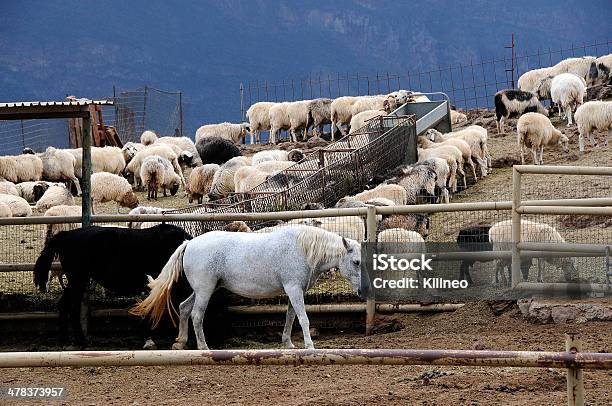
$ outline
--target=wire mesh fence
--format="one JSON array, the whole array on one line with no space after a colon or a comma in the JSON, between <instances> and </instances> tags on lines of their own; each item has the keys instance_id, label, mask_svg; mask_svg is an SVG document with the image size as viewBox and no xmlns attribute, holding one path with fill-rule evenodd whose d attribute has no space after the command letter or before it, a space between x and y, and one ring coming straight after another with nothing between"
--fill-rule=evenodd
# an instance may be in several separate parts
<instances>
[{"instance_id":1,"label":"wire mesh fence","mask_svg":"<svg viewBox=\"0 0 612 406\"><path fill-rule=\"evenodd\" d=\"M566 58L591 55L598 56L610 53L612 41L607 40L588 44L573 44L569 47L557 49L541 49L510 54L489 60L478 61L470 60L456 65L442 66L429 70L408 70L404 72L367 74L361 73L311 74L308 78L277 81L256 80L243 82L240 86L240 119L244 120L246 111L251 104L261 101L271 101L275 102L311 99L322 97L333 98L344 96L369 95L388 93L400 89L407 89L420 92L444 92L449 96L452 104L461 109L488 108L493 107L493 96L499 90L516 87L516 82L521 74L532 69L551 66Z\"/></svg>"}]
</instances>

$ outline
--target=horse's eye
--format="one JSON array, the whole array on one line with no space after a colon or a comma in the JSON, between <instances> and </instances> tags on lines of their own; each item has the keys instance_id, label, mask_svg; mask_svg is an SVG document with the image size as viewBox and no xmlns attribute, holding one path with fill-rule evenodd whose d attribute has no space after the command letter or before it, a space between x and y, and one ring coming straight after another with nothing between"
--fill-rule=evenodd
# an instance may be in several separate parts
<instances>
[{"instance_id":1,"label":"horse's eye","mask_svg":"<svg viewBox=\"0 0 612 406\"><path fill-rule=\"evenodd\" d=\"M360 264L360 260L354 260L352 261L354 265L359 266Z\"/></svg>"}]
</instances>

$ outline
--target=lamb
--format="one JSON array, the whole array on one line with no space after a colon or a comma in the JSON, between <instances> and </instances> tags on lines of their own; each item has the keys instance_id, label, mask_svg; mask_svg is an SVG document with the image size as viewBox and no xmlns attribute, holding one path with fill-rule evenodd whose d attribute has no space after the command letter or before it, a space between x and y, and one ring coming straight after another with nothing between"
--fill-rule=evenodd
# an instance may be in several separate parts
<instances>
[{"instance_id":1,"label":"lamb","mask_svg":"<svg viewBox=\"0 0 612 406\"><path fill-rule=\"evenodd\" d=\"M221 165L233 158L242 155L240 150L232 141L219 137L207 137L196 143L196 148L203 164L216 164Z\"/></svg>"},{"instance_id":2,"label":"lamb","mask_svg":"<svg viewBox=\"0 0 612 406\"><path fill-rule=\"evenodd\" d=\"M18 196L7 194L0 194L0 203L6 204L9 208L11 212L11 217L27 217L32 215L32 210L28 202L24 199Z\"/></svg>"},{"instance_id":3,"label":"lamb","mask_svg":"<svg viewBox=\"0 0 612 406\"><path fill-rule=\"evenodd\" d=\"M392 254L415 253L425 253L426 251L425 243L423 237L418 232L404 229L405 228L391 228L380 232L377 236L378 245L380 253Z\"/></svg>"},{"instance_id":4,"label":"lamb","mask_svg":"<svg viewBox=\"0 0 612 406\"><path fill-rule=\"evenodd\" d=\"M220 166L216 164L205 164L205 165L197 167L191 171L187 185L187 191L189 198L189 203L192 203L197 198L198 204L202 204L203 196L207 195L210 191L215 173L220 169Z\"/></svg>"},{"instance_id":5,"label":"lamb","mask_svg":"<svg viewBox=\"0 0 612 406\"><path fill-rule=\"evenodd\" d=\"M515 115L521 115L527 112L537 112L548 116L548 111L540 102L535 94L533 93L520 90L507 89L497 92L495 95L495 108L497 120L497 126L498 134L503 134L504 130L503 121Z\"/></svg>"},{"instance_id":6,"label":"lamb","mask_svg":"<svg viewBox=\"0 0 612 406\"><path fill-rule=\"evenodd\" d=\"M147 130L142 133L140 138L141 142L144 146L148 146L156 142L158 138L157 134L153 131L149 130Z\"/></svg>"},{"instance_id":7,"label":"lamb","mask_svg":"<svg viewBox=\"0 0 612 406\"><path fill-rule=\"evenodd\" d=\"M415 166L421 165L426 166L433 170L436 175L436 185L439 190L439 196L438 203L444 202L445 203L450 203L450 197L449 192L447 187L450 176L450 168L446 160L442 158L435 158L435 157L416 163Z\"/></svg>"},{"instance_id":8,"label":"lamb","mask_svg":"<svg viewBox=\"0 0 612 406\"><path fill-rule=\"evenodd\" d=\"M242 157L235 157L223 164L218 171L214 174L211 188L208 194L209 200L213 201L227 196L235 191L234 175L239 168L248 165L248 162Z\"/></svg>"},{"instance_id":9,"label":"lamb","mask_svg":"<svg viewBox=\"0 0 612 406\"><path fill-rule=\"evenodd\" d=\"M593 62L591 64L587 78L587 84L591 86L603 84L612 84L612 54L608 54L598 58Z\"/></svg>"},{"instance_id":10,"label":"lamb","mask_svg":"<svg viewBox=\"0 0 612 406\"><path fill-rule=\"evenodd\" d=\"M350 121L350 125L349 134L352 134L368 124L369 121L377 117L387 115L387 111L383 110L367 110L353 115Z\"/></svg>"},{"instance_id":11,"label":"lamb","mask_svg":"<svg viewBox=\"0 0 612 406\"><path fill-rule=\"evenodd\" d=\"M463 177L465 186L467 187L467 182L465 173L463 170L463 155L459 149L451 145L445 145L434 148L427 149L417 148L418 162L421 162L431 158L441 158L446 160L450 169L449 184L452 192L457 192L457 174Z\"/></svg>"},{"instance_id":12,"label":"lamb","mask_svg":"<svg viewBox=\"0 0 612 406\"><path fill-rule=\"evenodd\" d=\"M570 73L564 73L556 76L552 79L551 86L551 97L553 102L559 104L559 114L562 108L568 120L568 128L572 123L572 113L577 107L583 103L583 100L586 93L586 83L582 78Z\"/></svg>"},{"instance_id":13,"label":"lamb","mask_svg":"<svg viewBox=\"0 0 612 406\"><path fill-rule=\"evenodd\" d=\"M366 202L378 198L383 198L388 199L396 205L403 205L407 204L408 198L408 193L404 187L394 184L381 184L373 189L364 191L355 195L341 198L336 205L336 207L341 207L344 202L357 200L358 201Z\"/></svg>"},{"instance_id":14,"label":"lamb","mask_svg":"<svg viewBox=\"0 0 612 406\"><path fill-rule=\"evenodd\" d=\"M362 218L358 216L341 216L337 217L307 218L295 219L288 222L289 225L297 224L313 226L335 233L345 238L350 238L359 241L363 241L365 237L365 224Z\"/></svg>"},{"instance_id":15,"label":"lamb","mask_svg":"<svg viewBox=\"0 0 612 406\"><path fill-rule=\"evenodd\" d=\"M37 211L43 212L47 210L52 207L60 205L66 205L68 206L75 205L75 201L69 189L65 185L60 183L51 186L46 190L42 196L37 202L35 207Z\"/></svg>"},{"instance_id":16,"label":"lamb","mask_svg":"<svg viewBox=\"0 0 612 406\"><path fill-rule=\"evenodd\" d=\"M126 167L125 172L134 174L134 185L136 186L139 180L140 168L144 159L150 156L157 155L168 160L172 165L176 174L180 177L180 182L185 188L185 182L182 170L178 161L178 156L169 145L160 144L156 145L152 145L138 152Z\"/></svg>"},{"instance_id":17,"label":"lamb","mask_svg":"<svg viewBox=\"0 0 612 406\"><path fill-rule=\"evenodd\" d=\"M578 107L575 116L579 132L579 148L582 153L584 150L584 138L588 137L592 147L598 146L592 130L607 131L607 135L604 141L604 145L608 146L608 140L612 135L612 101L589 101Z\"/></svg>"},{"instance_id":18,"label":"lamb","mask_svg":"<svg viewBox=\"0 0 612 406\"><path fill-rule=\"evenodd\" d=\"M11 156L0 156L0 179L4 179L16 184L16 183L28 181L37 181L41 180L43 172L43 164L41 158L35 155L27 154L21 154L23 155Z\"/></svg>"},{"instance_id":19,"label":"lamb","mask_svg":"<svg viewBox=\"0 0 612 406\"><path fill-rule=\"evenodd\" d=\"M549 76L554 76L555 72L554 68L550 67L546 67L544 68L536 69L526 72L518 78L518 88L522 91L536 93L539 85L543 79Z\"/></svg>"},{"instance_id":20,"label":"lamb","mask_svg":"<svg viewBox=\"0 0 612 406\"><path fill-rule=\"evenodd\" d=\"M141 143L129 142L127 142L122 148L123 155L125 160L126 164L130 162L130 161L136 154L136 153L145 148L145 145Z\"/></svg>"},{"instance_id":21,"label":"lamb","mask_svg":"<svg viewBox=\"0 0 612 406\"><path fill-rule=\"evenodd\" d=\"M294 149L290 151L278 150L267 150L258 152L252 156L252 165L257 165L263 162L270 161L287 161L300 162L304 157L304 153L298 149Z\"/></svg>"},{"instance_id":22,"label":"lamb","mask_svg":"<svg viewBox=\"0 0 612 406\"><path fill-rule=\"evenodd\" d=\"M0 180L0 194L9 194L17 196L20 196L20 193L16 185L11 182L4 180Z\"/></svg>"},{"instance_id":23,"label":"lamb","mask_svg":"<svg viewBox=\"0 0 612 406\"><path fill-rule=\"evenodd\" d=\"M421 148L426 149L437 148L445 146L454 146L461 152L463 161L471 168L474 179L477 180L478 178L476 174L476 168L472 159L472 151L468 143L462 139L456 138L449 138L443 141L437 143L429 140L426 136L417 136L417 143ZM464 175L464 182L466 189L467 187L466 180ZM478 156L474 154L474 158L478 160Z\"/></svg>"},{"instance_id":24,"label":"lamb","mask_svg":"<svg viewBox=\"0 0 612 406\"><path fill-rule=\"evenodd\" d=\"M517 139L521 154L521 163L524 164L524 147L530 148L533 155L534 165L543 164L543 150L545 145L561 145L565 153L569 152L569 142L568 138L553 126L548 117L538 113L527 113L518 120L517 127ZM539 160L537 156L538 149L540 153Z\"/></svg>"},{"instance_id":25,"label":"lamb","mask_svg":"<svg viewBox=\"0 0 612 406\"><path fill-rule=\"evenodd\" d=\"M254 144L254 135L257 143L260 143L260 131L270 131L270 124L269 111L272 106L276 104L272 102L259 102L252 105L246 112L246 116L249 121L250 144Z\"/></svg>"},{"instance_id":26,"label":"lamb","mask_svg":"<svg viewBox=\"0 0 612 406\"><path fill-rule=\"evenodd\" d=\"M138 200L136 196L133 192L131 186L127 180L115 174L104 172L98 172L91 175L91 196L93 203L94 211L97 204L112 201L117 202L117 212L120 206L127 207L131 209L138 206Z\"/></svg>"},{"instance_id":27,"label":"lamb","mask_svg":"<svg viewBox=\"0 0 612 406\"><path fill-rule=\"evenodd\" d=\"M429 139L436 142L440 142L448 139L455 138L461 139L468 143L472 151L472 159L477 162L481 169L481 176L486 177L491 166L491 157L488 150L488 134L486 129L477 125L473 125L460 130L444 134L434 129L427 130L426 134Z\"/></svg>"},{"instance_id":28,"label":"lamb","mask_svg":"<svg viewBox=\"0 0 612 406\"><path fill-rule=\"evenodd\" d=\"M12 217L12 213L11 209L6 203L2 202L0 202L0 218L3 218Z\"/></svg>"},{"instance_id":29,"label":"lamb","mask_svg":"<svg viewBox=\"0 0 612 406\"><path fill-rule=\"evenodd\" d=\"M151 214L160 214L164 213L167 209L157 207L145 206L138 206L130 211L128 214L130 215ZM127 227L135 229L148 228L152 227L156 225L161 224L161 222L128 222Z\"/></svg>"},{"instance_id":30,"label":"lamb","mask_svg":"<svg viewBox=\"0 0 612 406\"><path fill-rule=\"evenodd\" d=\"M429 219L426 214L418 213L411 213L404 215L398 215L396 214L387 216L380 221L377 226L377 233L383 232L384 230L400 228L411 231L417 231L423 238L427 238L428 236L430 225Z\"/></svg>"},{"instance_id":31,"label":"lamb","mask_svg":"<svg viewBox=\"0 0 612 406\"><path fill-rule=\"evenodd\" d=\"M107 172L117 174L121 174L126 166L126 161L124 157L124 153L120 148L116 147L107 146L105 147L91 147L91 152L92 172ZM77 178L82 178L82 148L78 148L74 149L66 149L65 151L69 152L76 158L75 162L74 171Z\"/></svg>"},{"instance_id":32,"label":"lamb","mask_svg":"<svg viewBox=\"0 0 612 406\"><path fill-rule=\"evenodd\" d=\"M157 155L153 155L144 159L140 169L140 176L144 185L146 185L148 193L147 198L149 200L153 199L157 200L157 191L161 187L165 198L167 196L166 189L170 190L171 195L175 195L178 190L180 183L180 178L174 171L171 163L166 159Z\"/></svg>"},{"instance_id":33,"label":"lamb","mask_svg":"<svg viewBox=\"0 0 612 406\"><path fill-rule=\"evenodd\" d=\"M43 195L47 189L56 183L42 181L38 181L36 182L22 182L16 185L15 186L18 192L18 195L23 198L30 203L36 203Z\"/></svg>"},{"instance_id":34,"label":"lamb","mask_svg":"<svg viewBox=\"0 0 612 406\"><path fill-rule=\"evenodd\" d=\"M526 220L521 220L521 231L520 242L542 242L563 243L565 241L555 228L547 224L534 222ZM494 224L489 231L489 240L493 246L493 250L509 250L512 243L512 220L506 220ZM538 259L538 271L537 282L543 282L542 275L544 264L546 262L562 270L566 281L570 281L576 273L575 261L571 258L563 257L543 257ZM498 260L496 268L496 279L498 274L501 274L502 284L506 285L506 280L503 268L509 264L509 260ZM527 281L528 275L528 267L526 273L523 268L523 279Z\"/></svg>"},{"instance_id":35,"label":"lamb","mask_svg":"<svg viewBox=\"0 0 612 406\"><path fill-rule=\"evenodd\" d=\"M451 124L454 125L463 123L467 122L467 115L463 113L454 110L450 110L450 116Z\"/></svg>"},{"instance_id":36,"label":"lamb","mask_svg":"<svg viewBox=\"0 0 612 406\"><path fill-rule=\"evenodd\" d=\"M81 189L79 181L75 175L76 157L68 151L49 146L44 153L36 154L41 158L43 165L43 179L56 182L67 180L72 181L76 187L77 191L77 195L81 195Z\"/></svg>"},{"instance_id":37,"label":"lamb","mask_svg":"<svg viewBox=\"0 0 612 406\"><path fill-rule=\"evenodd\" d=\"M204 125L196 129L195 140L196 144L202 139L210 137L220 137L231 141L235 144L239 144L241 140L246 138L246 135L249 130L249 123L239 123L241 124L226 122L221 123Z\"/></svg>"},{"instance_id":38,"label":"lamb","mask_svg":"<svg viewBox=\"0 0 612 406\"><path fill-rule=\"evenodd\" d=\"M337 128L343 136L346 134L341 125L349 125L352 117L360 112L368 110L386 110L393 111L397 106L397 101L393 95L379 95L375 96L345 96L337 98L333 100L330 107L331 113L331 124L332 142ZM385 101L387 101L387 109L385 109Z\"/></svg>"},{"instance_id":39,"label":"lamb","mask_svg":"<svg viewBox=\"0 0 612 406\"><path fill-rule=\"evenodd\" d=\"M183 159L188 166L198 166L202 165L201 159L194 143L190 138L186 137L172 137L166 136L158 139L154 144L166 144L176 146L180 148L182 152L179 157L183 156ZM189 159L184 158L188 157Z\"/></svg>"},{"instance_id":40,"label":"lamb","mask_svg":"<svg viewBox=\"0 0 612 406\"><path fill-rule=\"evenodd\" d=\"M308 105L308 119L306 127L306 131L311 126L317 129L316 135L320 137L323 133L323 127L327 124L331 124L331 107L332 99L326 98L318 98L310 101Z\"/></svg>"}]
</instances>

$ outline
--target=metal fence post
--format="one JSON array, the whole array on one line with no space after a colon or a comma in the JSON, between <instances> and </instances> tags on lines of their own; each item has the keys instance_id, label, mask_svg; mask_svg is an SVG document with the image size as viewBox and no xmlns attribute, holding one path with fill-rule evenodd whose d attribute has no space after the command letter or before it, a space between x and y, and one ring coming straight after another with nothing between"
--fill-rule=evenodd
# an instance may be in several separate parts
<instances>
[{"instance_id":1,"label":"metal fence post","mask_svg":"<svg viewBox=\"0 0 612 406\"><path fill-rule=\"evenodd\" d=\"M584 406L585 402L584 383L584 378L582 369L578 368L567 368L567 386L568 406ZM582 351L582 343L578 334L571 332L565 334L565 339L566 351L575 354Z\"/></svg>"},{"instance_id":2,"label":"metal fence post","mask_svg":"<svg viewBox=\"0 0 612 406\"><path fill-rule=\"evenodd\" d=\"M518 248L518 244L521 239L521 215L518 211L521 205L521 175L517 168L513 166L513 185L512 208L512 233L511 237L512 245L512 254L511 273L512 281L511 286L514 288L519 282L521 277L520 254Z\"/></svg>"},{"instance_id":3,"label":"metal fence post","mask_svg":"<svg viewBox=\"0 0 612 406\"><path fill-rule=\"evenodd\" d=\"M378 225L376 210L376 206L368 205L366 216L366 230L367 242L370 244L376 244L376 233ZM375 297L373 289L368 289L368 296L366 300L366 335L371 334L375 323L375 318L376 306Z\"/></svg>"}]
</instances>

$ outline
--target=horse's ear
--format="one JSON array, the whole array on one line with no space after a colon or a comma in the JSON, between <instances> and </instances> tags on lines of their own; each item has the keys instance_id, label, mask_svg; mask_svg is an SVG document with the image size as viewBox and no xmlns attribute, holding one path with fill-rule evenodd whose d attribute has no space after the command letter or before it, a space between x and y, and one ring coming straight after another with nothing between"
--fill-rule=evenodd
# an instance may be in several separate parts
<instances>
[{"instance_id":1,"label":"horse's ear","mask_svg":"<svg viewBox=\"0 0 612 406\"><path fill-rule=\"evenodd\" d=\"M342 236L342 241L344 246L347 250L347 252L350 252L350 246L347 240L343 237Z\"/></svg>"}]
</instances>

